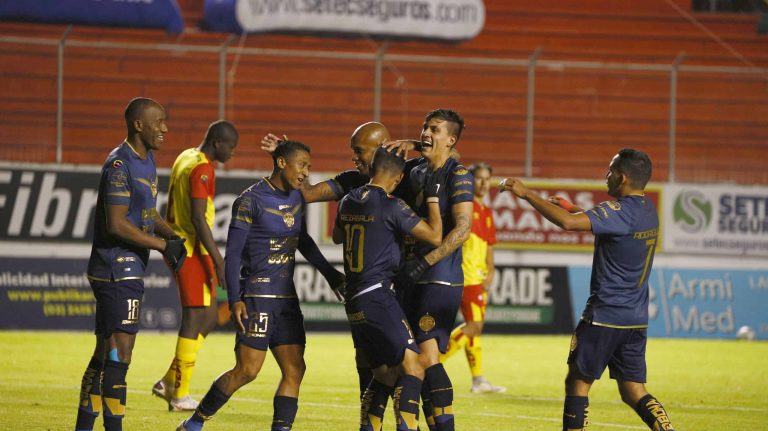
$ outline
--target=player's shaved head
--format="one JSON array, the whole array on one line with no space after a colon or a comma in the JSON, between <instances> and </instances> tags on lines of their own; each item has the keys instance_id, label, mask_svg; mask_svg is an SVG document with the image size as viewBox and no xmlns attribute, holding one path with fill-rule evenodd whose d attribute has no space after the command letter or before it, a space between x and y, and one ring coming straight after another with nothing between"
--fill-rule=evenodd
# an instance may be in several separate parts
<instances>
[{"instance_id":1,"label":"player's shaved head","mask_svg":"<svg viewBox=\"0 0 768 431\"><path fill-rule=\"evenodd\" d=\"M237 141L239 137L237 130L233 124L225 120L219 120L210 124L205 136L204 141L205 145L209 145L218 140L226 140L228 141L232 140Z\"/></svg>"},{"instance_id":2,"label":"player's shaved head","mask_svg":"<svg viewBox=\"0 0 768 431\"><path fill-rule=\"evenodd\" d=\"M134 126L135 120L140 120L144 111L153 106L163 109L162 105L152 99L143 97L138 97L131 100L126 107L124 115L129 136L130 135L136 132Z\"/></svg>"},{"instance_id":3,"label":"player's shaved head","mask_svg":"<svg viewBox=\"0 0 768 431\"><path fill-rule=\"evenodd\" d=\"M390 140L390 135L386 127L382 123L376 122L367 122L357 127L351 137L352 145L359 144L357 145L368 147L377 147Z\"/></svg>"}]
</instances>

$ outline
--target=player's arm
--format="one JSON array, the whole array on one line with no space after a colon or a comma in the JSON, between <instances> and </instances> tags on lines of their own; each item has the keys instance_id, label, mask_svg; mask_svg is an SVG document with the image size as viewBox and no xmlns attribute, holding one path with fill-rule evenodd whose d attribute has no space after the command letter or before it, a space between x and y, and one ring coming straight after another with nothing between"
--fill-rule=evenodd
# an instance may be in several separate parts
<instances>
[{"instance_id":1,"label":"player's arm","mask_svg":"<svg viewBox=\"0 0 768 431\"><path fill-rule=\"evenodd\" d=\"M459 202L452 205L451 209L455 224L454 228L447 234L440 245L435 249L430 252L424 257L427 263L432 266L445 257L451 254L457 249L469 238L471 225L473 205L471 201L469 202Z\"/></svg>"},{"instance_id":2,"label":"player's arm","mask_svg":"<svg viewBox=\"0 0 768 431\"><path fill-rule=\"evenodd\" d=\"M535 192L530 191L524 183L518 179L514 178L505 178L500 184L501 189L511 191L518 197L527 201L540 213L548 220L565 230L570 231L591 231L592 225L588 216L583 212L575 213L571 213L563 208L548 201Z\"/></svg>"},{"instance_id":3,"label":"player's arm","mask_svg":"<svg viewBox=\"0 0 768 431\"><path fill-rule=\"evenodd\" d=\"M419 240L428 243L438 248L441 244L443 235L442 228L442 218L440 214L439 198L436 196L426 197L428 206L428 218L426 222L422 220L411 230L410 234Z\"/></svg>"},{"instance_id":4,"label":"player's arm","mask_svg":"<svg viewBox=\"0 0 768 431\"><path fill-rule=\"evenodd\" d=\"M209 226L206 220L206 213L208 202L208 198L191 198L191 220L195 231L196 237L202 244L208 252L212 259L218 280L220 285L226 288L226 277L225 273L224 260L216 244Z\"/></svg>"},{"instance_id":5,"label":"player's arm","mask_svg":"<svg viewBox=\"0 0 768 431\"><path fill-rule=\"evenodd\" d=\"M584 210L580 207L575 205L562 196L551 196L546 200L549 202L559 206L567 211L571 213L575 213L584 212Z\"/></svg>"},{"instance_id":6,"label":"player's arm","mask_svg":"<svg viewBox=\"0 0 768 431\"><path fill-rule=\"evenodd\" d=\"M231 312L231 319L241 333L245 331L243 320L248 318L245 304L242 300L242 289L240 283L240 271L242 260L242 254L245 247L252 218L251 200L241 196L233 202L232 215L228 231L225 256L225 276L228 299Z\"/></svg>"},{"instance_id":7,"label":"player's arm","mask_svg":"<svg viewBox=\"0 0 768 431\"><path fill-rule=\"evenodd\" d=\"M107 230L109 234L129 244L143 248L156 250L162 252L166 246L166 242L162 239L144 232L132 223L127 217L129 209L128 205L122 205L106 204L107 220Z\"/></svg>"},{"instance_id":8,"label":"player's arm","mask_svg":"<svg viewBox=\"0 0 768 431\"><path fill-rule=\"evenodd\" d=\"M155 226L154 230L161 238L167 239L178 238L175 232L167 223L164 218L157 213L154 218Z\"/></svg>"},{"instance_id":9,"label":"player's arm","mask_svg":"<svg viewBox=\"0 0 768 431\"><path fill-rule=\"evenodd\" d=\"M495 271L494 270L495 261L494 260L493 246L489 245L487 249L486 260L486 266L488 270L484 280L483 281L483 288L487 291L491 286Z\"/></svg>"},{"instance_id":10,"label":"player's arm","mask_svg":"<svg viewBox=\"0 0 768 431\"><path fill-rule=\"evenodd\" d=\"M343 286L345 281L345 275L333 267L322 254L314 240L306 231L306 223L304 223L300 234L298 248L301 253L307 260L311 264L322 274L337 297L341 299L339 291L343 290Z\"/></svg>"}]
</instances>

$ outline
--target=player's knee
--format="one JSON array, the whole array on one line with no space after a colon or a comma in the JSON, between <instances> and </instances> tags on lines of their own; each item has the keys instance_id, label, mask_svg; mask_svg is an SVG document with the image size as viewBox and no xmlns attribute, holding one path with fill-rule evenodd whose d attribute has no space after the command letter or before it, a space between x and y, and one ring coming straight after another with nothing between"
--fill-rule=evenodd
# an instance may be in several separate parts
<instances>
[{"instance_id":1,"label":"player's knee","mask_svg":"<svg viewBox=\"0 0 768 431\"><path fill-rule=\"evenodd\" d=\"M256 366L244 365L246 366L239 366L234 368L232 374L232 378L238 383L238 387L242 386L251 382L257 378L260 368Z\"/></svg>"}]
</instances>

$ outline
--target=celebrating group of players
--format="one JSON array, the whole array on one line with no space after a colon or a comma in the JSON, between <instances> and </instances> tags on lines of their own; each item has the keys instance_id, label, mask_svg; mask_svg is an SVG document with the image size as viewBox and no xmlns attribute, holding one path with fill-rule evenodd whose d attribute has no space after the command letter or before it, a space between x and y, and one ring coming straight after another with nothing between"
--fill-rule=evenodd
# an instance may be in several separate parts
<instances>
[{"instance_id":1,"label":"celebrating group of players","mask_svg":"<svg viewBox=\"0 0 768 431\"><path fill-rule=\"evenodd\" d=\"M199 431L238 389L256 378L270 349L283 373L273 400L272 430L290 430L297 414L299 389L306 366L303 359L306 340L303 319L292 278L296 249L317 268L343 301L354 339L361 394L360 430L381 430L387 401L392 398L397 430L417 430L421 405L429 430L454 430L453 388L440 359L480 333L469 305L464 313L467 326L453 329L467 275L462 269L462 246L469 237L474 223L492 227L492 218L480 216L474 191L477 176L487 183L491 169L483 164L464 169L455 152L465 124L461 116L450 109L437 109L427 114L418 141L392 141L384 125L372 121L357 128L350 139L356 170L346 171L325 182L309 185L310 148L302 143L269 135L261 142L273 159L273 172L244 191L234 202L224 260L212 237L215 184L214 163L228 161L239 139L234 125L223 120L211 124L201 145L179 154L172 170L166 219L156 213L157 175L152 151L160 149L167 131L163 106L149 98L135 98L126 107L127 139L111 152L103 166L97 206L94 239L88 274L97 301L95 350L83 376L75 431L90 431L103 410L105 431L120 431L125 412L126 376L136 333L143 288L142 277L151 248L161 252L177 278L183 310L176 352L166 375L151 388L174 411L194 410L176 431ZM593 230L597 239L590 300L572 341L562 430L586 430L589 386L608 366L625 402L632 406L651 429L672 430L665 408L644 389L648 285L658 225L655 207L642 193L651 173L650 159L640 151L623 149L613 159L606 176L610 194L617 199L585 212L565 202L544 200L517 179L505 179L500 186L527 201L551 221L568 230ZM198 349L215 324L215 286L226 287L232 318L237 327L235 365L216 379L199 404L189 396L189 383ZM344 275L331 266L306 231L306 203L341 199L333 232L334 243L343 244ZM476 297L482 313L492 260L484 258L466 301ZM472 389L499 390L477 375ZM416 149L421 157L405 160L406 151Z\"/></svg>"}]
</instances>

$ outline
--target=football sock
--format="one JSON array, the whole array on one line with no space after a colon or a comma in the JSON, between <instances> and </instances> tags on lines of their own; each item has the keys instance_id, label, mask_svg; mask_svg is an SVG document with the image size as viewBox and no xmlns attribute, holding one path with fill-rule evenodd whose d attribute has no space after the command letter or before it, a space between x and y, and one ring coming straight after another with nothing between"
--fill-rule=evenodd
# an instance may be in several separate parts
<instances>
[{"instance_id":1,"label":"football sock","mask_svg":"<svg viewBox=\"0 0 768 431\"><path fill-rule=\"evenodd\" d=\"M103 371L103 362L92 357L82 377L81 384L80 399L75 427L76 431L86 431L93 430L95 421L101 410L102 401L101 396L101 382Z\"/></svg>"},{"instance_id":2,"label":"football sock","mask_svg":"<svg viewBox=\"0 0 768 431\"><path fill-rule=\"evenodd\" d=\"M362 400L363 395L366 391L369 385L373 379L373 375L372 370L368 367L357 367L357 371L359 380L360 398Z\"/></svg>"},{"instance_id":3,"label":"football sock","mask_svg":"<svg viewBox=\"0 0 768 431\"><path fill-rule=\"evenodd\" d=\"M449 358L464 347L468 343L469 337L466 336L463 331L465 324L462 324L454 329L450 334L449 341L446 352L440 355L440 362L443 362Z\"/></svg>"},{"instance_id":4,"label":"football sock","mask_svg":"<svg viewBox=\"0 0 768 431\"><path fill-rule=\"evenodd\" d=\"M181 398L189 395L189 386L194 368L199 344L198 339L194 339L178 337L177 341L175 358L174 359L176 366L175 372L173 398Z\"/></svg>"},{"instance_id":5,"label":"football sock","mask_svg":"<svg viewBox=\"0 0 768 431\"><path fill-rule=\"evenodd\" d=\"M422 381L414 376L405 374L399 377L395 385L393 398L394 409L397 419L396 427L397 431L416 431L418 427L419 401Z\"/></svg>"},{"instance_id":6,"label":"football sock","mask_svg":"<svg viewBox=\"0 0 768 431\"><path fill-rule=\"evenodd\" d=\"M674 431L668 415L661 403L650 394L646 394L643 398L640 399L635 407L637 413L652 431Z\"/></svg>"},{"instance_id":7,"label":"football sock","mask_svg":"<svg viewBox=\"0 0 768 431\"><path fill-rule=\"evenodd\" d=\"M379 431L382 429L383 419L389 397L393 394L393 388L385 385L373 379L363 395L361 399L360 426L360 431Z\"/></svg>"},{"instance_id":8,"label":"football sock","mask_svg":"<svg viewBox=\"0 0 768 431\"><path fill-rule=\"evenodd\" d=\"M195 352L198 352L204 343L205 339L205 337L203 334L199 333L196 341L197 341L196 349Z\"/></svg>"},{"instance_id":9,"label":"football sock","mask_svg":"<svg viewBox=\"0 0 768 431\"><path fill-rule=\"evenodd\" d=\"M104 368L102 386L102 394L104 406L104 425L105 431L122 431L122 420L125 414L127 389L126 378L129 364L110 360L106 360Z\"/></svg>"},{"instance_id":10,"label":"football sock","mask_svg":"<svg viewBox=\"0 0 768 431\"><path fill-rule=\"evenodd\" d=\"M588 397L574 396L565 396L564 407L562 431L577 431L586 430L588 426L588 410L589 402Z\"/></svg>"},{"instance_id":11,"label":"football sock","mask_svg":"<svg viewBox=\"0 0 768 431\"><path fill-rule=\"evenodd\" d=\"M435 425L434 416L431 399L430 387L428 386L428 382L425 377L425 379L422 383L421 391L422 407L424 414L424 418L427 425L429 431L436 431Z\"/></svg>"},{"instance_id":12,"label":"football sock","mask_svg":"<svg viewBox=\"0 0 768 431\"><path fill-rule=\"evenodd\" d=\"M273 400L273 417L271 431L290 431L298 410L298 398L283 396L275 396Z\"/></svg>"},{"instance_id":13,"label":"football sock","mask_svg":"<svg viewBox=\"0 0 768 431\"><path fill-rule=\"evenodd\" d=\"M208 420L229 400L230 396L223 392L217 385L217 381L214 382L199 404L197 409L188 420L189 421L201 424Z\"/></svg>"},{"instance_id":14,"label":"football sock","mask_svg":"<svg viewBox=\"0 0 768 431\"><path fill-rule=\"evenodd\" d=\"M479 377L483 375L482 362L482 346L481 339L478 335L474 337L466 337L470 339L465 346L465 351L472 377Z\"/></svg>"},{"instance_id":15,"label":"football sock","mask_svg":"<svg viewBox=\"0 0 768 431\"><path fill-rule=\"evenodd\" d=\"M451 381L442 364L438 364L431 366L425 370L425 381L429 385L430 396L436 431L454 431L453 396L453 390Z\"/></svg>"}]
</instances>

